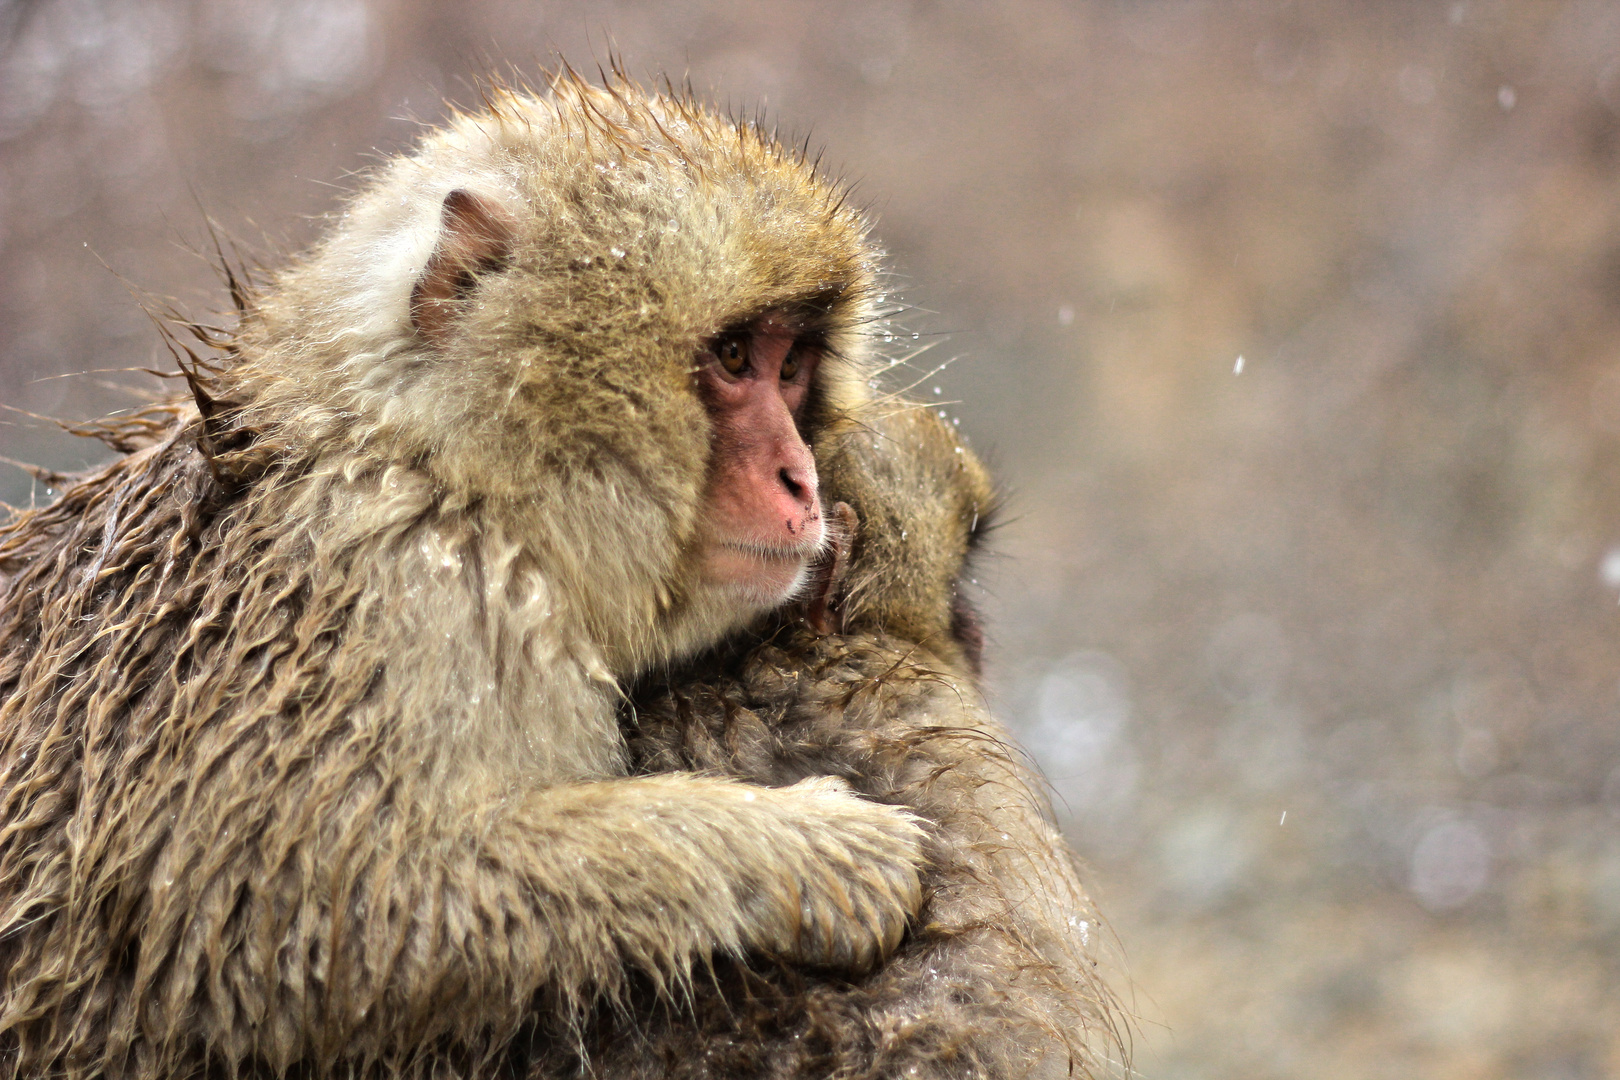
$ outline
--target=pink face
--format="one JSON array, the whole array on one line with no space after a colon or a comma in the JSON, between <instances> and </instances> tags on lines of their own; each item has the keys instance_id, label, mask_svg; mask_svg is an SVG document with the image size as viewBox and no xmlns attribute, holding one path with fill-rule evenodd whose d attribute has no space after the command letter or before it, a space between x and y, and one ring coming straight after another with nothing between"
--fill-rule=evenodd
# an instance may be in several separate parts
<instances>
[{"instance_id":1,"label":"pink face","mask_svg":"<svg viewBox=\"0 0 1620 1080\"><path fill-rule=\"evenodd\" d=\"M769 607L789 599L803 582L809 565L820 552L826 538L814 459L798 429L820 360L819 351L774 316L765 316L746 329L717 338L700 361L696 382L715 429L706 499L710 529L703 570L710 582L730 587L750 602Z\"/></svg>"}]
</instances>

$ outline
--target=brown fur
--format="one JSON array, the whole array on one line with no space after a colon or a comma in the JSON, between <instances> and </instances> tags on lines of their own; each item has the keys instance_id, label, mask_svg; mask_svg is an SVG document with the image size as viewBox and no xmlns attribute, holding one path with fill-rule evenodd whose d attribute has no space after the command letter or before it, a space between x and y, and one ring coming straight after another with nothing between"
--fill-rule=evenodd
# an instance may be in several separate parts
<instances>
[{"instance_id":1,"label":"brown fur","mask_svg":"<svg viewBox=\"0 0 1620 1080\"><path fill-rule=\"evenodd\" d=\"M931 823L923 918L900 950L873 973L852 979L794 969L722 966L714 980L698 985L689 1009L648 1006L633 1020L605 1011L590 1034L590 1071L606 1078L942 1078L1093 1075L1122 1043L1109 995L1092 968L1101 932L1068 848L1052 826L1037 781L984 708L970 671L976 667L977 632L960 593L969 557L989 521L994 499L984 469L932 411L887 406L856 435L834 437L822 449L824 489L856 507L861 522L837 618L842 632L826 635L784 620L641 691L633 701L631 752L641 771L701 770L769 785L789 785L820 774L837 776L873 799L914 810ZM575 1065L565 1055L535 1072L566 1076Z\"/></svg>"},{"instance_id":2,"label":"brown fur","mask_svg":"<svg viewBox=\"0 0 1620 1080\"><path fill-rule=\"evenodd\" d=\"M512 1066L513 1036L566 1037L572 1017L640 987L678 998L694 967L754 953L857 971L894 946L919 901L920 831L910 811L860 798L825 777L782 788L687 772L632 777L615 713L622 683L709 645L756 616L695 575L710 436L693 383L693 359L713 335L783 309L815 324L828 346L806 427L827 438L861 405L867 376L861 325L872 316L875 257L861 220L800 156L677 95L646 95L620 78L599 90L564 76L547 99L503 92L379 170L314 249L250 298L221 358L190 369L197 405L168 405L108 436L128 453L0 529L0 1076L477 1075ZM452 204L494 208L514 237L501 258L462 268L440 218Z\"/></svg>"}]
</instances>

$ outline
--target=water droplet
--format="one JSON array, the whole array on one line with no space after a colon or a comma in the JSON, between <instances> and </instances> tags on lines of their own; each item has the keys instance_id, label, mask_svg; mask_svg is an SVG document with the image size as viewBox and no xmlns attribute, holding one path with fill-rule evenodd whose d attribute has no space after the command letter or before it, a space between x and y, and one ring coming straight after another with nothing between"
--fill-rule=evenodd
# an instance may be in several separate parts
<instances>
[{"instance_id":1,"label":"water droplet","mask_svg":"<svg viewBox=\"0 0 1620 1080\"><path fill-rule=\"evenodd\" d=\"M1604 584L1612 588L1620 588L1620 546L1613 546L1605 554L1600 565L1600 575Z\"/></svg>"}]
</instances>

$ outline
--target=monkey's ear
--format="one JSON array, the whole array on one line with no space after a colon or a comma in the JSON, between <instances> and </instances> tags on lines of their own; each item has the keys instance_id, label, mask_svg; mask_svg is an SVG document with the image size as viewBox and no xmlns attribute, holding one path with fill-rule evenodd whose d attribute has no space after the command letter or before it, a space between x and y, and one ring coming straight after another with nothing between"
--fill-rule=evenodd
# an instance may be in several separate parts
<instances>
[{"instance_id":1,"label":"monkey's ear","mask_svg":"<svg viewBox=\"0 0 1620 1080\"><path fill-rule=\"evenodd\" d=\"M434 250L412 290L410 300L411 323L417 332L434 344L443 344L459 303L475 288L478 274L502 268L510 257L514 231L502 212L486 200L464 189L455 189L446 196L442 205L440 231Z\"/></svg>"}]
</instances>

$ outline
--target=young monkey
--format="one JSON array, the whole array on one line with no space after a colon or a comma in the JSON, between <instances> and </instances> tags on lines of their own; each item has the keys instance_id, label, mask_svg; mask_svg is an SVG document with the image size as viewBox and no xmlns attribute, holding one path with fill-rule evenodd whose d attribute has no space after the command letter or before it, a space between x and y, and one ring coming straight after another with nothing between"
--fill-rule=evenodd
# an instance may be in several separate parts
<instances>
[{"instance_id":1,"label":"young monkey","mask_svg":"<svg viewBox=\"0 0 1620 1080\"><path fill-rule=\"evenodd\" d=\"M785 787L688 772L633 775L615 712L626 683L720 641L794 595L826 543L813 443L843 429L868 396L864 324L873 318L877 255L843 193L753 125L721 119L682 94L647 94L619 76L597 89L565 73L546 96L496 90L486 110L460 116L370 178L315 248L249 295L218 359L186 369L195 395L104 432L124 456L70 484L56 503L0 525L0 1077L481 1076L512 1065L513 1037L537 1016L561 1025L639 981L674 996L698 967L754 953L855 974L888 954L919 907L923 835L913 811L865 798L822 774Z\"/></svg>"},{"instance_id":2,"label":"young monkey","mask_svg":"<svg viewBox=\"0 0 1620 1080\"><path fill-rule=\"evenodd\" d=\"M870 974L853 977L788 968L721 966L712 981L699 981L690 1010L650 1007L626 1023L622 1013L602 1013L587 1040L590 1073L615 1080L852 1077L1011 1077L1092 1075L1121 1044L1110 995L1093 970L1099 927L1068 848L1049 820L1038 782L983 706L976 681L983 638L962 588L996 502L986 472L941 418L926 408L889 403L865 409L859 431L824 438L817 449L826 498L848 504L860 521L832 610L772 619L756 635L638 688L627 719L632 757L639 772L701 771L784 787L817 776L837 776L870 798L910 809L930 823L925 911L901 949ZM564 1054L538 1066L530 1076L561 1076L577 1067Z\"/></svg>"}]
</instances>

